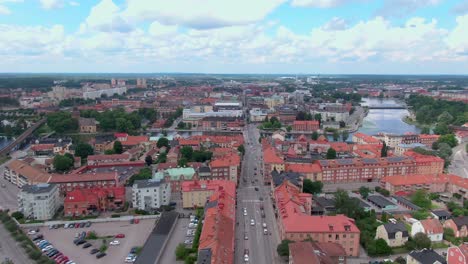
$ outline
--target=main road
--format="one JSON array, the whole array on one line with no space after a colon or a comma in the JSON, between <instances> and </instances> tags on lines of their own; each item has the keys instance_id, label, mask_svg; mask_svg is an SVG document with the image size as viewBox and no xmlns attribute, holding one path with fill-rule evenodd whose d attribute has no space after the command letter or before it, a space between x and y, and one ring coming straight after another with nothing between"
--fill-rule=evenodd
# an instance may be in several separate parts
<instances>
[{"instance_id":1,"label":"main road","mask_svg":"<svg viewBox=\"0 0 468 264\"><path fill-rule=\"evenodd\" d=\"M449 172L457 175L464 178L468 178L468 155L466 151L465 146L467 143L463 143L456 146L453 150L452 161L450 166L449 167Z\"/></svg>"},{"instance_id":2,"label":"main road","mask_svg":"<svg viewBox=\"0 0 468 264\"><path fill-rule=\"evenodd\" d=\"M270 194L270 185L265 187L261 170L262 150L259 140L259 132L255 125L249 124L244 131L245 149L245 153L242 165L241 176L237 192L236 235L235 263L250 263L260 264L283 263L275 251L279 242L279 236ZM249 261L245 262L244 255L245 250L249 250ZM267 234L264 234L263 222L266 224ZM247 209L247 216L244 216L243 207ZM262 217L262 206L265 217ZM251 225L252 218L255 224Z\"/></svg>"}]
</instances>

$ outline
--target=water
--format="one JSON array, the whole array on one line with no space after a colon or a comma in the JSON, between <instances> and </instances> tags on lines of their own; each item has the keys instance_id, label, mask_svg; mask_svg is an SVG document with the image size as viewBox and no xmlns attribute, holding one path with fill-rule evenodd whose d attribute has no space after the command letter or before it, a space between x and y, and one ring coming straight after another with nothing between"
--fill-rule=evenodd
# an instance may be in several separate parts
<instances>
[{"instance_id":1,"label":"water","mask_svg":"<svg viewBox=\"0 0 468 264\"><path fill-rule=\"evenodd\" d=\"M405 109L371 109L368 114L363 121L362 127L359 128L358 132L360 132L371 135L376 134L382 132L396 134L403 134L409 132L417 134L420 133L420 129L413 125L407 124L401 120L410 113ZM362 106L393 106L400 105L400 103L393 99L364 98L363 100Z\"/></svg>"},{"instance_id":2,"label":"water","mask_svg":"<svg viewBox=\"0 0 468 264\"><path fill-rule=\"evenodd\" d=\"M5 137L0 136L0 150L1 150L7 146L8 146L9 143L11 143L11 140L9 140Z\"/></svg>"}]
</instances>

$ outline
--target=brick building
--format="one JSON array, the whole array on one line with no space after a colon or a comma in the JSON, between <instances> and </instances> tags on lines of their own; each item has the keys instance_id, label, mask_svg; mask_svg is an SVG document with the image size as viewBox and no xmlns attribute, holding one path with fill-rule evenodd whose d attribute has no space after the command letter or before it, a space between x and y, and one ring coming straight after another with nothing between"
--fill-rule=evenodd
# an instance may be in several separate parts
<instances>
[{"instance_id":1,"label":"brick building","mask_svg":"<svg viewBox=\"0 0 468 264\"><path fill-rule=\"evenodd\" d=\"M211 175L212 179L224 180L228 180L232 181L237 184L240 173L240 169L241 159L239 155L235 153L231 153L215 159L210 163Z\"/></svg>"},{"instance_id":2,"label":"brick building","mask_svg":"<svg viewBox=\"0 0 468 264\"><path fill-rule=\"evenodd\" d=\"M319 121L314 121L316 120L310 121L303 121L295 120L294 122L293 120L292 130L295 131L301 131L310 132L317 131L319 128Z\"/></svg>"},{"instance_id":3,"label":"brick building","mask_svg":"<svg viewBox=\"0 0 468 264\"><path fill-rule=\"evenodd\" d=\"M277 153L275 149L268 144L267 143L263 145L263 161L262 165L264 174L264 183L267 184L271 184L271 172L274 170L279 171L277 172L285 171L285 165L284 161L282 157L279 153Z\"/></svg>"},{"instance_id":4,"label":"brick building","mask_svg":"<svg viewBox=\"0 0 468 264\"><path fill-rule=\"evenodd\" d=\"M123 154L101 155L91 155L87 157L87 164L90 165L95 165L112 163L129 162L130 160L130 155L125 153Z\"/></svg>"},{"instance_id":5,"label":"brick building","mask_svg":"<svg viewBox=\"0 0 468 264\"><path fill-rule=\"evenodd\" d=\"M67 174L63 175L55 174L51 175L49 183L53 183L59 185L60 190L64 193L77 189L90 188L94 188L98 187L102 188L115 187L120 186L117 172L103 172L101 173L95 173L73 174Z\"/></svg>"},{"instance_id":6,"label":"brick building","mask_svg":"<svg viewBox=\"0 0 468 264\"><path fill-rule=\"evenodd\" d=\"M206 181L186 181L182 183L182 192L183 208L188 208L203 207L206 203L207 199L216 191L220 188L218 187L221 186L230 193L235 192L236 187L234 182L226 180L210 180Z\"/></svg>"},{"instance_id":7,"label":"brick building","mask_svg":"<svg viewBox=\"0 0 468 264\"><path fill-rule=\"evenodd\" d=\"M76 189L67 193L64 202L64 216L84 216L101 212L123 208L125 201L125 187L107 187L103 188L97 187L92 188Z\"/></svg>"}]
</instances>

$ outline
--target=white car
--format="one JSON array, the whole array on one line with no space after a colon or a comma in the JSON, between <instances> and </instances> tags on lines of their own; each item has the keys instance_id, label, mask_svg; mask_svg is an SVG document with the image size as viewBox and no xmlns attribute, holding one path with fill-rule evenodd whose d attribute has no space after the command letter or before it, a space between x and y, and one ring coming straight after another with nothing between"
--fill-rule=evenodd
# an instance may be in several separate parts
<instances>
[{"instance_id":1,"label":"white car","mask_svg":"<svg viewBox=\"0 0 468 264\"><path fill-rule=\"evenodd\" d=\"M263 223L262 225L265 229L267 227L266 223Z\"/></svg>"},{"instance_id":2,"label":"white car","mask_svg":"<svg viewBox=\"0 0 468 264\"><path fill-rule=\"evenodd\" d=\"M36 234L36 231L34 230L29 230L28 233L28 235L32 235Z\"/></svg>"},{"instance_id":3,"label":"white car","mask_svg":"<svg viewBox=\"0 0 468 264\"><path fill-rule=\"evenodd\" d=\"M251 219L250 224L252 226L256 225L255 224L255 220L253 219Z\"/></svg>"},{"instance_id":4,"label":"white car","mask_svg":"<svg viewBox=\"0 0 468 264\"><path fill-rule=\"evenodd\" d=\"M244 262L249 262L249 255L245 254L244 257Z\"/></svg>"},{"instance_id":5,"label":"white car","mask_svg":"<svg viewBox=\"0 0 468 264\"><path fill-rule=\"evenodd\" d=\"M130 254L126 257L125 262L127 263L131 263L135 262L136 258L137 257L133 254Z\"/></svg>"},{"instance_id":6,"label":"white car","mask_svg":"<svg viewBox=\"0 0 468 264\"><path fill-rule=\"evenodd\" d=\"M54 246L50 245L40 250L43 252L45 252L53 248L53 247Z\"/></svg>"},{"instance_id":7,"label":"white car","mask_svg":"<svg viewBox=\"0 0 468 264\"><path fill-rule=\"evenodd\" d=\"M268 234L268 231L265 227L263 231L265 236L266 235Z\"/></svg>"},{"instance_id":8,"label":"white car","mask_svg":"<svg viewBox=\"0 0 468 264\"><path fill-rule=\"evenodd\" d=\"M247 216L247 211L244 211L243 214L245 216Z\"/></svg>"},{"instance_id":9,"label":"white car","mask_svg":"<svg viewBox=\"0 0 468 264\"><path fill-rule=\"evenodd\" d=\"M111 245L118 245L121 243L117 240L113 240L115 241L111 241L110 244Z\"/></svg>"}]
</instances>

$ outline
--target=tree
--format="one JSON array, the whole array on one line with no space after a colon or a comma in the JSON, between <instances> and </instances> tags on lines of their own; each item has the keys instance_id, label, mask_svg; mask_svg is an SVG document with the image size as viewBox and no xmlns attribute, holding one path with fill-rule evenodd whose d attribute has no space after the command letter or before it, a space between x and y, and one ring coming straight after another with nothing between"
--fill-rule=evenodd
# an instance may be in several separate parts
<instances>
[{"instance_id":1,"label":"tree","mask_svg":"<svg viewBox=\"0 0 468 264\"><path fill-rule=\"evenodd\" d=\"M367 199L368 196L371 191L368 187L364 186L362 186L359 188L359 192L361 196L363 199Z\"/></svg>"},{"instance_id":2,"label":"tree","mask_svg":"<svg viewBox=\"0 0 468 264\"><path fill-rule=\"evenodd\" d=\"M349 135L349 132L347 130L343 130L341 134L342 141L344 142L348 139Z\"/></svg>"},{"instance_id":3,"label":"tree","mask_svg":"<svg viewBox=\"0 0 468 264\"><path fill-rule=\"evenodd\" d=\"M285 257L289 256L289 244L293 242L294 241L288 240L282 240L280 244L277 247L277 251L278 255Z\"/></svg>"},{"instance_id":4,"label":"tree","mask_svg":"<svg viewBox=\"0 0 468 264\"><path fill-rule=\"evenodd\" d=\"M322 120L322 117L320 113L318 113L314 115L314 120L319 121L319 124Z\"/></svg>"},{"instance_id":5,"label":"tree","mask_svg":"<svg viewBox=\"0 0 468 264\"><path fill-rule=\"evenodd\" d=\"M430 134L430 128L426 126L421 129L421 134Z\"/></svg>"},{"instance_id":6,"label":"tree","mask_svg":"<svg viewBox=\"0 0 468 264\"><path fill-rule=\"evenodd\" d=\"M388 155L388 149L385 142L384 141L382 146L381 153L381 157L387 157Z\"/></svg>"},{"instance_id":7,"label":"tree","mask_svg":"<svg viewBox=\"0 0 468 264\"><path fill-rule=\"evenodd\" d=\"M151 155L147 155L145 158L145 163L146 161L147 166L150 166L153 162L152 156Z\"/></svg>"},{"instance_id":8,"label":"tree","mask_svg":"<svg viewBox=\"0 0 468 264\"><path fill-rule=\"evenodd\" d=\"M288 125L286 128L287 132L291 132L292 128L292 126Z\"/></svg>"},{"instance_id":9,"label":"tree","mask_svg":"<svg viewBox=\"0 0 468 264\"><path fill-rule=\"evenodd\" d=\"M94 153L92 146L86 143L81 143L81 142L77 144L75 150L75 156L78 156L82 158L82 159L86 159L89 155L93 155Z\"/></svg>"},{"instance_id":10,"label":"tree","mask_svg":"<svg viewBox=\"0 0 468 264\"><path fill-rule=\"evenodd\" d=\"M344 128L346 125L347 124L343 121L339 121L339 126L340 128Z\"/></svg>"},{"instance_id":11,"label":"tree","mask_svg":"<svg viewBox=\"0 0 468 264\"><path fill-rule=\"evenodd\" d=\"M407 263L405 258L401 256L397 257L394 261L395 263L400 264L405 264Z\"/></svg>"},{"instance_id":12,"label":"tree","mask_svg":"<svg viewBox=\"0 0 468 264\"><path fill-rule=\"evenodd\" d=\"M416 234L415 234L412 239L408 240L405 244L405 247L409 250L414 250L414 249L418 250L426 248L426 249L431 247L431 241L425 233L420 232Z\"/></svg>"},{"instance_id":13,"label":"tree","mask_svg":"<svg viewBox=\"0 0 468 264\"><path fill-rule=\"evenodd\" d=\"M60 112L56 112L48 114L47 119L47 125L56 132L59 133L63 133L67 132L76 131L78 128L78 120L72 117L71 113L62 111L58 111Z\"/></svg>"},{"instance_id":14,"label":"tree","mask_svg":"<svg viewBox=\"0 0 468 264\"><path fill-rule=\"evenodd\" d=\"M182 167L186 167L188 163L188 162L187 158L183 157L180 159L179 158L178 165L178 166Z\"/></svg>"},{"instance_id":15,"label":"tree","mask_svg":"<svg viewBox=\"0 0 468 264\"><path fill-rule=\"evenodd\" d=\"M24 218L24 214L22 212L16 211L17 212L13 212L11 215L12 217L18 220L22 219Z\"/></svg>"},{"instance_id":16,"label":"tree","mask_svg":"<svg viewBox=\"0 0 468 264\"><path fill-rule=\"evenodd\" d=\"M313 132L311 138L312 136L312 140L317 140L319 136L318 132L316 131Z\"/></svg>"},{"instance_id":17,"label":"tree","mask_svg":"<svg viewBox=\"0 0 468 264\"><path fill-rule=\"evenodd\" d=\"M180 150L181 157L184 158L188 161L192 159L193 157L193 148L190 146L183 146Z\"/></svg>"},{"instance_id":18,"label":"tree","mask_svg":"<svg viewBox=\"0 0 468 264\"><path fill-rule=\"evenodd\" d=\"M122 154L123 153L123 149L122 144L120 141L115 141L113 145L113 149L114 153L118 154Z\"/></svg>"},{"instance_id":19,"label":"tree","mask_svg":"<svg viewBox=\"0 0 468 264\"><path fill-rule=\"evenodd\" d=\"M66 155L56 155L54 158L53 163L54 169L60 172L64 172L69 170L69 169L73 167L74 163L74 160L72 156L70 159L70 155L64 156Z\"/></svg>"},{"instance_id":20,"label":"tree","mask_svg":"<svg viewBox=\"0 0 468 264\"><path fill-rule=\"evenodd\" d=\"M157 142L157 147L160 148L164 146L168 148L169 148L169 140L167 138L163 137L161 137Z\"/></svg>"},{"instance_id":21,"label":"tree","mask_svg":"<svg viewBox=\"0 0 468 264\"><path fill-rule=\"evenodd\" d=\"M243 156L245 153L245 149L244 145L240 145L237 149Z\"/></svg>"},{"instance_id":22,"label":"tree","mask_svg":"<svg viewBox=\"0 0 468 264\"><path fill-rule=\"evenodd\" d=\"M433 130L435 134L442 135L449 134L450 132L450 130L447 124L445 123L438 123Z\"/></svg>"},{"instance_id":23,"label":"tree","mask_svg":"<svg viewBox=\"0 0 468 264\"><path fill-rule=\"evenodd\" d=\"M384 239L380 238L376 240L375 241L375 253L374 255L384 256L389 255L392 253L392 249L391 248Z\"/></svg>"},{"instance_id":24,"label":"tree","mask_svg":"<svg viewBox=\"0 0 468 264\"><path fill-rule=\"evenodd\" d=\"M340 136L338 132L338 131L335 130L333 133L333 139L334 141L338 141L338 140Z\"/></svg>"},{"instance_id":25,"label":"tree","mask_svg":"<svg viewBox=\"0 0 468 264\"><path fill-rule=\"evenodd\" d=\"M340 214L344 214L349 217L352 218L357 218L357 216L362 210L363 209L359 207L359 201L356 199L351 199L346 191L342 190L343 189L339 189L334 193L336 213Z\"/></svg>"},{"instance_id":26,"label":"tree","mask_svg":"<svg viewBox=\"0 0 468 264\"><path fill-rule=\"evenodd\" d=\"M385 223L389 222L388 221L389 216L388 215L386 212L382 212L381 217L381 221Z\"/></svg>"},{"instance_id":27,"label":"tree","mask_svg":"<svg viewBox=\"0 0 468 264\"><path fill-rule=\"evenodd\" d=\"M440 143L445 143L449 145L449 146L453 148L454 147L457 145L457 140L454 134L444 134L446 135L441 135L437 141L440 145Z\"/></svg>"},{"instance_id":28,"label":"tree","mask_svg":"<svg viewBox=\"0 0 468 264\"><path fill-rule=\"evenodd\" d=\"M327 159L336 159L337 156L336 151L335 149L331 148L330 147L327 151L326 156Z\"/></svg>"},{"instance_id":29,"label":"tree","mask_svg":"<svg viewBox=\"0 0 468 264\"><path fill-rule=\"evenodd\" d=\"M425 209L419 209L421 210L414 211L411 213L412 217L418 220L423 220L427 219L430 215L430 213Z\"/></svg>"},{"instance_id":30,"label":"tree","mask_svg":"<svg viewBox=\"0 0 468 264\"><path fill-rule=\"evenodd\" d=\"M167 159L167 153L161 153L156 160L156 163L166 163Z\"/></svg>"},{"instance_id":31,"label":"tree","mask_svg":"<svg viewBox=\"0 0 468 264\"><path fill-rule=\"evenodd\" d=\"M130 186L133 185L134 181L138 180L142 180L151 179L152 177L152 172L151 168L147 167L140 169L140 171L136 174L132 175L128 181L128 183Z\"/></svg>"},{"instance_id":32,"label":"tree","mask_svg":"<svg viewBox=\"0 0 468 264\"><path fill-rule=\"evenodd\" d=\"M309 179L304 179L303 182L303 192L306 193L315 194L313 195L318 194L322 192L323 184L321 181L312 181Z\"/></svg>"},{"instance_id":33,"label":"tree","mask_svg":"<svg viewBox=\"0 0 468 264\"><path fill-rule=\"evenodd\" d=\"M418 206L425 209L431 209L431 207L432 203L427 194L425 190L418 190L412 194L411 199L412 203L413 203Z\"/></svg>"}]
</instances>

